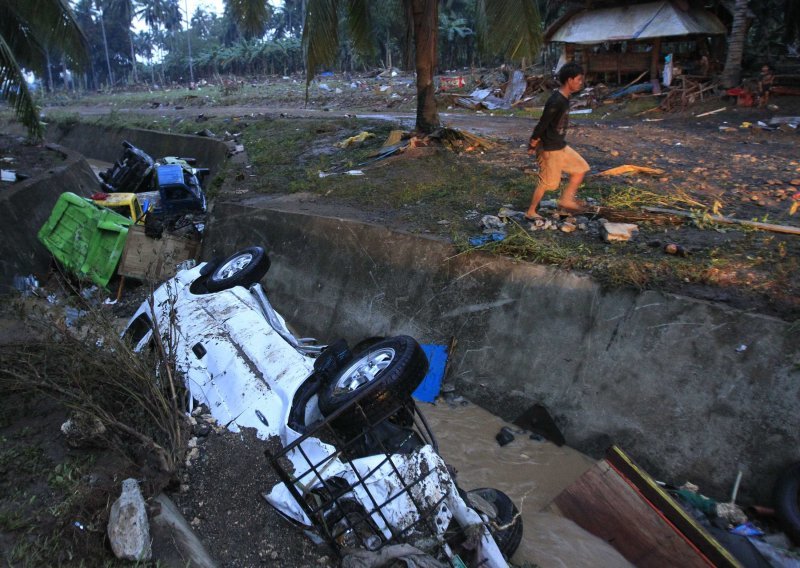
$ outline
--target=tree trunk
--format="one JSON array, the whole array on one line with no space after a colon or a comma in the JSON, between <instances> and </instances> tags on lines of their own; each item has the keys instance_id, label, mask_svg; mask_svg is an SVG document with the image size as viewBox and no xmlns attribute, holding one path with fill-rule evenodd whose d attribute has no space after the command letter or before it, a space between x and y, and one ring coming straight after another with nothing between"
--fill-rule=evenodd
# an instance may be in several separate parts
<instances>
[{"instance_id":1,"label":"tree trunk","mask_svg":"<svg viewBox=\"0 0 800 568\"><path fill-rule=\"evenodd\" d=\"M113 75L111 68L107 41L105 28L104 23L104 9L100 14L100 18L101 28L107 66L108 76L109 88L113 88L114 84L114 80Z\"/></svg>"},{"instance_id":2,"label":"tree trunk","mask_svg":"<svg viewBox=\"0 0 800 568\"><path fill-rule=\"evenodd\" d=\"M747 16L748 0L736 0L735 5L732 27L728 45L728 49L725 66L721 78L722 87L727 89L739 85L741 78L741 65L747 29Z\"/></svg>"},{"instance_id":3,"label":"tree trunk","mask_svg":"<svg viewBox=\"0 0 800 568\"><path fill-rule=\"evenodd\" d=\"M410 0L413 20L415 52L417 95L417 108L416 129L423 133L429 133L438 128L440 124L434 94L435 89L433 79L437 56L438 22L438 0Z\"/></svg>"},{"instance_id":4,"label":"tree trunk","mask_svg":"<svg viewBox=\"0 0 800 568\"><path fill-rule=\"evenodd\" d=\"M137 69L136 64L136 58L134 46L134 41L131 29L129 27L128 33L128 37L130 45L131 56L132 66L132 80L134 84L138 83Z\"/></svg>"},{"instance_id":5,"label":"tree trunk","mask_svg":"<svg viewBox=\"0 0 800 568\"><path fill-rule=\"evenodd\" d=\"M54 88L52 72L52 67L50 58L49 49L46 49L45 52L47 69L48 73L47 91L51 93L54 91Z\"/></svg>"}]
</instances>

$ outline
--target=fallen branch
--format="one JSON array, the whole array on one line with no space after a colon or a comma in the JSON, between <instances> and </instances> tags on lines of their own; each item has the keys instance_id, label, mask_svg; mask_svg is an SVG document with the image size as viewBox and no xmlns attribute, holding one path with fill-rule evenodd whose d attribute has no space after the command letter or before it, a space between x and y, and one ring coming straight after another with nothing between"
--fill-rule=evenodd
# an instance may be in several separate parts
<instances>
[{"instance_id":1,"label":"fallen branch","mask_svg":"<svg viewBox=\"0 0 800 568\"><path fill-rule=\"evenodd\" d=\"M761 230L787 234L800 235L800 227L795 227L754 221L750 221L717 215L708 215L707 219L716 223L741 225ZM643 209L649 212L667 214L687 218L692 218L693 214L688 212L662 208L650 207L644 207Z\"/></svg>"}]
</instances>

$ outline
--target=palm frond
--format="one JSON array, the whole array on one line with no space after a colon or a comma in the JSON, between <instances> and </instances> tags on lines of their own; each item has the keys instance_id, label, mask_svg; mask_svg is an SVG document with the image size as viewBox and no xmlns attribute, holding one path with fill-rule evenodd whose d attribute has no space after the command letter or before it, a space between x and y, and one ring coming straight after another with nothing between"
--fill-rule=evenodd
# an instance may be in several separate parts
<instances>
[{"instance_id":1,"label":"palm frond","mask_svg":"<svg viewBox=\"0 0 800 568\"><path fill-rule=\"evenodd\" d=\"M532 0L478 0L476 8L476 25L480 46L485 52L501 54L512 59L532 58L537 55L542 45L542 25L537 3Z\"/></svg>"},{"instance_id":2,"label":"palm frond","mask_svg":"<svg viewBox=\"0 0 800 568\"><path fill-rule=\"evenodd\" d=\"M18 2L11 0L0 0L0 11L9 16L1 18L0 32L20 64L33 68L42 69L45 49L57 49L65 54L73 68L80 69L88 60L88 41L80 27L70 6L68 0L28 0L24 2Z\"/></svg>"},{"instance_id":3,"label":"palm frond","mask_svg":"<svg viewBox=\"0 0 800 568\"><path fill-rule=\"evenodd\" d=\"M267 25L271 16L271 9L269 4L264 0L227 0L227 5L234 20L239 29L246 38L255 38L263 36L266 30Z\"/></svg>"},{"instance_id":4,"label":"palm frond","mask_svg":"<svg viewBox=\"0 0 800 568\"><path fill-rule=\"evenodd\" d=\"M339 41L338 34L338 0L309 0L307 7L306 16L303 31L303 46L306 62L306 100L308 96L308 88L316 73L321 67L334 61L337 53Z\"/></svg>"},{"instance_id":5,"label":"palm frond","mask_svg":"<svg viewBox=\"0 0 800 568\"><path fill-rule=\"evenodd\" d=\"M347 4L349 32L354 44L355 49L363 54L372 55L374 44L372 36L372 30L371 19L369 13L369 2L366 0L348 0Z\"/></svg>"},{"instance_id":6,"label":"palm frond","mask_svg":"<svg viewBox=\"0 0 800 568\"><path fill-rule=\"evenodd\" d=\"M39 110L34 102L22 72L11 49L2 36L0 36L0 98L8 101L14 110L16 116L28 130L31 136L38 139L43 136L43 126L39 119Z\"/></svg>"}]
</instances>

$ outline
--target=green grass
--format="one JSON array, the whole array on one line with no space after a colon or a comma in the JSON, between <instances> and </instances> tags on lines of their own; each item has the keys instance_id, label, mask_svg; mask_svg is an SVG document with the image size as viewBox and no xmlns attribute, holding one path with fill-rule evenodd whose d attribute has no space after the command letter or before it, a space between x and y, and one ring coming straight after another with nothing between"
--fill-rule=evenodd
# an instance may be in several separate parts
<instances>
[{"instance_id":1,"label":"green grass","mask_svg":"<svg viewBox=\"0 0 800 568\"><path fill-rule=\"evenodd\" d=\"M0 479L10 475L30 477L38 476L43 470L51 465L51 463L44 454L41 448L33 446L24 446L16 444L9 444L8 438L2 437L0 440Z\"/></svg>"}]
</instances>

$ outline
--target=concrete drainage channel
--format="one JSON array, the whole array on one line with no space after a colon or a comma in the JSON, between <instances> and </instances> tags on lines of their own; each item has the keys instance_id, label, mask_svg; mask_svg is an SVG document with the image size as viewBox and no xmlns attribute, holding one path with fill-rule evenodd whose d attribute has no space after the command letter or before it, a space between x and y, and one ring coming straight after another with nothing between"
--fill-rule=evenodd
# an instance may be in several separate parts
<instances>
[{"instance_id":1,"label":"concrete drainage channel","mask_svg":"<svg viewBox=\"0 0 800 568\"><path fill-rule=\"evenodd\" d=\"M697 483L708 493L728 496L739 469L743 469L742 498L767 502L774 477L794 458L800 441L797 407L800 391L794 366L798 353L787 324L777 319L733 310L707 302L653 292L606 291L586 276L483 254L456 255L449 244L352 221L215 203L204 244L204 256L224 254L254 242L267 243L273 263L266 280L276 303L299 307L288 316L311 335L355 341L362 337L405 333L425 342L445 343L454 335L459 341L449 374L458 393L510 421L535 403L547 406L564 433L568 444L597 458L612 443L621 447L655 477Z\"/></svg>"},{"instance_id":2,"label":"concrete drainage channel","mask_svg":"<svg viewBox=\"0 0 800 568\"><path fill-rule=\"evenodd\" d=\"M797 415L800 394L795 367L799 350L787 322L710 303L654 292L604 291L591 278L548 267L521 263L479 253L455 256L450 244L343 219L321 217L221 202L212 203L201 256L206 259L256 244L267 247L273 264L265 281L277 305L298 307L286 316L307 334L330 340L342 337L353 343L366 336L407 334L427 343L447 343L452 336L459 339L448 376L454 390L509 421L536 403L548 408L570 445L597 458L612 443L621 447L652 475L679 483L689 479L707 494L728 495L739 471L743 471L740 500L767 503L774 480L787 464L798 459L800 436ZM91 158L112 162L124 138L157 154L190 154L214 170L222 164L226 149L220 142L199 138L80 125L59 135L59 142ZM35 233L49 211L49 207L40 215L16 215L16 228L34 224L19 232L19 248L36 248ZM28 260L22 256L4 264L3 285ZM43 208L65 189L62 184L51 184L51 197L39 198ZM84 166L74 165L81 179L86 180Z\"/></svg>"}]
</instances>

